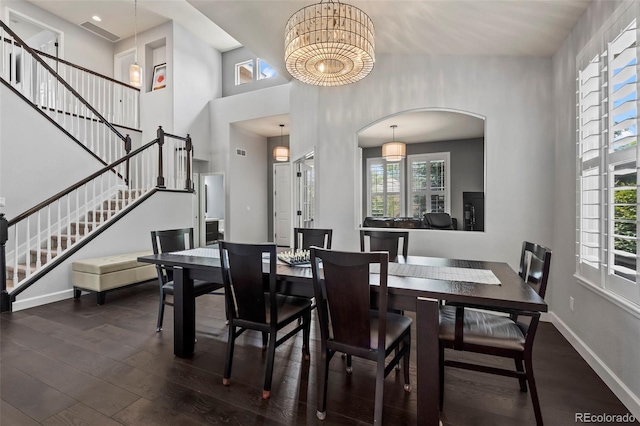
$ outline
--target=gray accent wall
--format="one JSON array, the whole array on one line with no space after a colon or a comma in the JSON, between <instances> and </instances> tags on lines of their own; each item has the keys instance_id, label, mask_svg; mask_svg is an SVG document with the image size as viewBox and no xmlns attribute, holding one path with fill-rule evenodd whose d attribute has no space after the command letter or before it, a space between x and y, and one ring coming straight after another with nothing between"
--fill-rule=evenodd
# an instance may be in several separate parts
<instances>
[{"instance_id":1,"label":"gray accent wall","mask_svg":"<svg viewBox=\"0 0 640 426\"><path fill-rule=\"evenodd\" d=\"M276 70L277 74L274 78L259 80L256 79L257 71L257 60L258 56L254 54L245 47L242 47L222 53L222 96L224 97L266 88L288 83L288 80L282 76L281 70ZM235 86L235 65L248 60L254 60L254 81Z\"/></svg>"},{"instance_id":2,"label":"gray accent wall","mask_svg":"<svg viewBox=\"0 0 640 426\"><path fill-rule=\"evenodd\" d=\"M463 230L463 206L462 193L467 191L484 192L484 138L479 138L470 139L417 143L407 144L407 156L417 154L450 152L451 216L458 220L458 228ZM367 173L367 158L378 158L382 156L381 147L374 147L362 149L362 204L363 220L367 213L367 195L366 191ZM403 160L405 167L405 184L408 189L409 183L409 174L407 158Z\"/></svg>"}]
</instances>

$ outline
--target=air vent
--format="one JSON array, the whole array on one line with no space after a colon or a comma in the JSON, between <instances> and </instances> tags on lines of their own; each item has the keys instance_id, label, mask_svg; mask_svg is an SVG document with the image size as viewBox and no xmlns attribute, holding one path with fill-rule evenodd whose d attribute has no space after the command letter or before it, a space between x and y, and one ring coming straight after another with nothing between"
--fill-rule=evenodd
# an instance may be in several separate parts
<instances>
[{"instance_id":1,"label":"air vent","mask_svg":"<svg viewBox=\"0 0 640 426\"><path fill-rule=\"evenodd\" d=\"M80 26L112 42L116 42L116 41L120 40L120 37L107 31L100 27L88 21L84 21Z\"/></svg>"},{"instance_id":2,"label":"air vent","mask_svg":"<svg viewBox=\"0 0 640 426\"><path fill-rule=\"evenodd\" d=\"M245 157L246 155L246 151L242 149L236 149L236 151L237 155Z\"/></svg>"}]
</instances>

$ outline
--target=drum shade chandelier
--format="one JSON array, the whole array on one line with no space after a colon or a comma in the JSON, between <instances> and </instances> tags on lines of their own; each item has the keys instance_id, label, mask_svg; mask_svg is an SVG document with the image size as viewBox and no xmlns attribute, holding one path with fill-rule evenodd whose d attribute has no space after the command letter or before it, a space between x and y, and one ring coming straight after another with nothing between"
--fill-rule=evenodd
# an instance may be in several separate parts
<instances>
[{"instance_id":1,"label":"drum shade chandelier","mask_svg":"<svg viewBox=\"0 0 640 426\"><path fill-rule=\"evenodd\" d=\"M382 155L386 161L391 162L397 162L402 160L406 155L406 144L402 142L395 142L395 128L397 128L397 125L392 125L393 137L392 142L387 142L382 145Z\"/></svg>"},{"instance_id":2,"label":"drum shade chandelier","mask_svg":"<svg viewBox=\"0 0 640 426\"><path fill-rule=\"evenodd\" d=\"M130 85L137 87L142 87L142 68L138 65L137 60L138 49L137 44L137 0L134 0L134 40L135 50L134 59L134 63L130 65L129 72L130 81Z\"/></svg>"},{"instance_id":3,"label":"drum shade chandelier","mask_svg":"<svg viewBox=\"0 0 640 426\"><path fill-rule=\"evenodd\" d=\"M367 76L373 68L375 60L374 27L372 20L360 9L351 5L331 0L324 2L324 0L319 3L302 8L292 15L285 26L285 59L287 71L295 78L304 83L321 86L339 86L356 82Z\"/></svg>"},{"instance_id":4,"label":"drum shade chandelier","mask_svg":"<svg viewBox=\"0 0 640 426\"><path fill-rule=\"evenodd\" d=\"M276 146L273 151L273 156L275 161L281 162L288 161L289 157L289 148L283 145L283 130L284 124L280 124L281 135L280 140L280 146Z\"/></svg>"}]
</instances>

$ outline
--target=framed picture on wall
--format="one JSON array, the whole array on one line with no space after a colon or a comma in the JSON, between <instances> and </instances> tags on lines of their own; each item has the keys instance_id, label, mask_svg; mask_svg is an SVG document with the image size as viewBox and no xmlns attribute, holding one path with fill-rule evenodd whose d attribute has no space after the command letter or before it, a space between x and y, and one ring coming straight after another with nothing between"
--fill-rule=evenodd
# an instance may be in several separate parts
<instances>
[{"instance_id":1,"label":"framed picture on wall","mask_svg":"<svg viewBox=\"0 0 640 426\"><path fill-rule=\"evenodd\" d=\"M162 89L166 87L166 63L155 65L154 67L152 85L152 91L158 90Z\"/></svg>"}]
</instances>

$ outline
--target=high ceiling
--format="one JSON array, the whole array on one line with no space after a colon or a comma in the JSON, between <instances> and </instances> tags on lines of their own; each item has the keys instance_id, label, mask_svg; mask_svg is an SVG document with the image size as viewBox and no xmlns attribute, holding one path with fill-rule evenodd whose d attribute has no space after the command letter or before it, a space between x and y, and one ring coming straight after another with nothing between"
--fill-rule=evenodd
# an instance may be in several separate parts
<instances>
[{"instance_id":1,"label":"high ceiling","mask_svg":"<svg viewBox=\"0 0 640 426\"><path fill-rule=\"evenodd\" d=\"M376 37L375 41L378 58L385 54L478 55L550 57L557 51L568 34L591 3L591 0L348 0L371 16L375 26ZM280 74L289 77L284 65L284 27L290 16L299 9L317 1L299 0L138 0L138 32L144 31L172 19L187 28L210 45L223 52L243 45L276 68ZM122 38L133 36L133 0L27 0L75 24L89 21ZM389 139L389 124L399 124L398 134L411 143L411 138L434 133L435 129L419 128L409 122L390 123L385 121L372 126L360 134L360 143L366 145ZM280 133L275 121L284 122L284 117L268 117L255 123L238 123L239 127L267 136L275 136ZM423 123L429 122L423 114L393 117L392 121L416 119ZM469 121L468 133L474 138L473 121ZM90 21L93 15L102 16L102 22ZM408 134L409 128L415 128L415 134ZM2 0L10 6L11 0Z\"/></svg>"}]
</instances>

